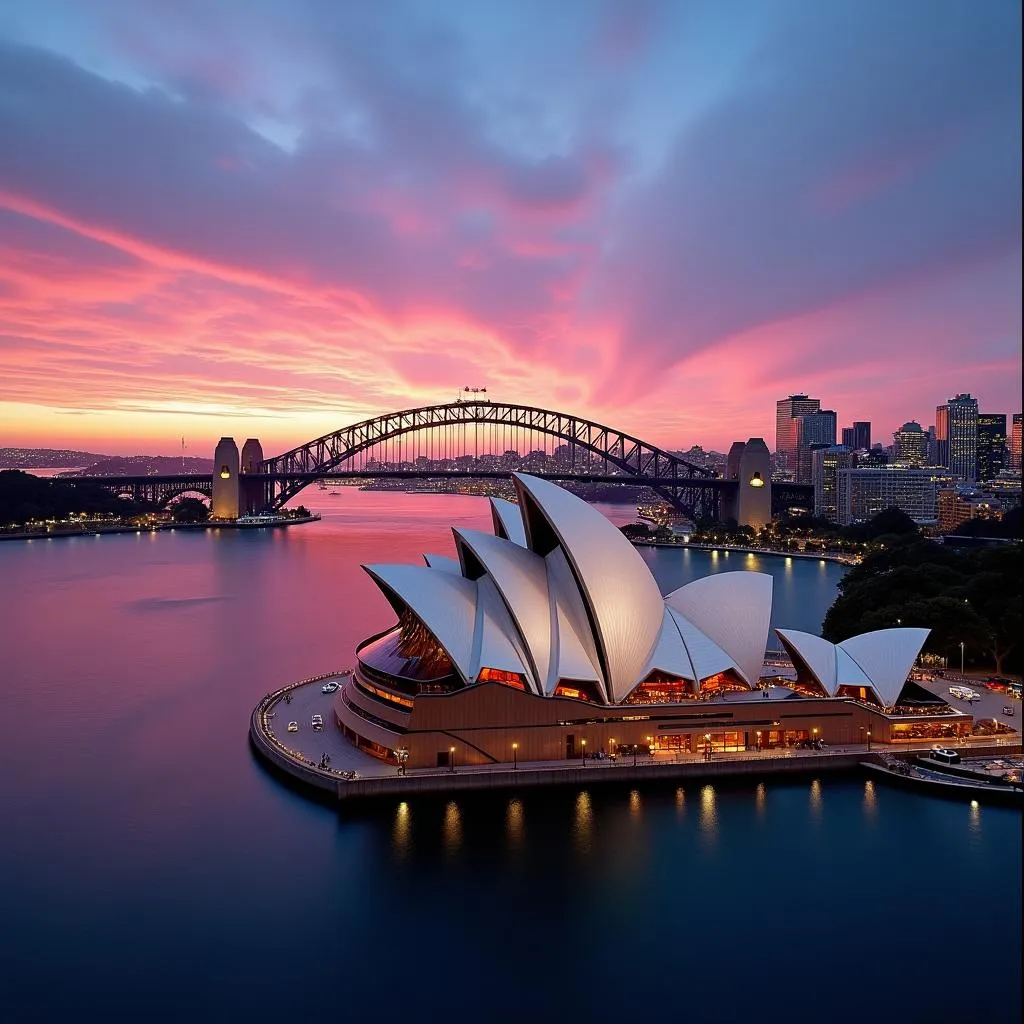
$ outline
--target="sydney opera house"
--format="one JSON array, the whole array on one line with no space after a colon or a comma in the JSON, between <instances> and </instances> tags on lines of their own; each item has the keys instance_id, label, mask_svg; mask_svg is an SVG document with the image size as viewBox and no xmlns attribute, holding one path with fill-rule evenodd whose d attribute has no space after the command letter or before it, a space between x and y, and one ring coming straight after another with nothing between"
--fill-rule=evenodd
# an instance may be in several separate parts
<instances>
[{"instance_id":1,"label":"sydney opera house","mask_svg":"<svg viewBox=\"0 0 1024 1024\"><path fill-rule=\"evenodd\" d=\"M823 742L837 744L957 735L970 730L971 720L908 679L928 630L889 629L854 637L835 646L815 635L784 629L775 631L796 670L783 686L769 684L763 671L772 605L772 576L748 571L719 573L698 580L664 596L635 547L597 510L553 483L517 474L518 505L492 498L493 533L454 528L457 558L425 555L426 565L370 565L365 567L394 610L398 622L359 645L356 669L335 696L334 711L340 729L359 748L384 759L405 758L409 767L557 760L636 751L704 752L766 749Z\"/></svg>"}]
</instances>

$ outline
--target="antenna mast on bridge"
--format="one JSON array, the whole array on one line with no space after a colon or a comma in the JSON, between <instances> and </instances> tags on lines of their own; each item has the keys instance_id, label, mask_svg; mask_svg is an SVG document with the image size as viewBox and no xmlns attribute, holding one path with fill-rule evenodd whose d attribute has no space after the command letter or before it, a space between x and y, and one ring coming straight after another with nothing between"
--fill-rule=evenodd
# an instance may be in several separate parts
<instances>
[{"instance_id":1,"label":"antenna mast on bridge","mask_svg":"<svg viewBox=\"0 0 1024 1024\"><path fill-rule=\"evenodd\" d=\"M461 395L470 395L477 396L482 394L487 395L487 387L476 387L466 386L462 389L462 393L455 401L460 402L471 399L464 399ZM489 401L489 398L484 400Z\"/></svg>"}]
</instances>

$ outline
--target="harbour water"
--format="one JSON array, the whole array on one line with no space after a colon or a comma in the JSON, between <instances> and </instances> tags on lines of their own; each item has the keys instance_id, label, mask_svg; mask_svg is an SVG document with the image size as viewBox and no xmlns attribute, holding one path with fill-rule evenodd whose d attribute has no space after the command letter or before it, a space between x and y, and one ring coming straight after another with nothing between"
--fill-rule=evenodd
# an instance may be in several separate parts
<instances>
[{"instance_id":1,"label":"harbour water","mask_svg":"<svg viewBox=\"0 0 1024 1024\"><path fill-rule=\"evenodd\" d=\"M0 1004L7 1019L209 1020L360 1019L471 1021L681 1019L1020 1020L1021 818L1013 811L922 798L852 777L713 786L573 789L361 806L344 812L307 800L267 772L248 749L248 713L263 694L286 681L351 664L354 643L392 620L392 612L358 565L376 561L418 561L424 551L451 553L450 525L490 528L483 498L343 490L336 497L308 490L303 499L325 515L321 522L288 530L161 533L0 545L0 910ZM844 570L817 562L644 548L643 553L666 591L710 571L757 567L776 576L775 624L816 631ZM633 510L610 508L613 519L630 521Z\"/></svg>"}]
</instances>

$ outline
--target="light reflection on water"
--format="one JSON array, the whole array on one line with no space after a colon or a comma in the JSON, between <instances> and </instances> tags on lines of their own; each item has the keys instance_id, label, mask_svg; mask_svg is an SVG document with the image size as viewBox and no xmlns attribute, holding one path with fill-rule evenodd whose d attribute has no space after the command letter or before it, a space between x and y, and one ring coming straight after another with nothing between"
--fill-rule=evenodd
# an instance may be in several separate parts
<instances>
[{"instance_id":1,"label":"light reflection on water","mask_svg":"<svg viewBox=\"0 0 1024 1024\"><path fill-rule=\"evenodd\" d=\"M677 817L681 820L685 817L686 810L685 801L685 793L683 787L676 788L675 799L675 805Z\"/></svg>"},{"instance_id":2,"label":"light reflection on water","mask_svg":"<svg viewBox=\"0 0 1024 1024\"><path fill-rule=\"evenodd\" d=\"M453 855L459 851L462 840L462 827L460 810L455 801L451 801L446 805L442 831L444 847L446 854Z\"/></svg>"},{"instance_id":3,"label":"light reflection on water","mask_svg":"<svg viewBox=\"0 0 1024 1024\"><path fill-rule=\"evenodd\" d=\"M756 790L756 795L755 800L757 813L759 818L763 818L766 810L766 789L764 783L758 783Z\"/></svg>"},{"instance_id":4,"label":"light reflection on water","mask_svg":"<svg viewBox=\"0 0 1024 1024\"><path fill-rule=\"evenodd\" d=\"M642 801L641 796L638 790L634 789L629 793L629 805L631 821L635 824L639 824L642 817Z\"/></svg>"},{"instance_id":5,"label":"light reflection on water","mask_svg":"<svg viewBox=\"0 0 1024 1024\"><path fill-rule=\"evenodd\" d=\"M877 799L873 780L865 780L863 800L862 804L865 816L868 821L873 821L877 816Z\"/></svg>"},{"instance_id":6,"label":"light reflection on water","mask_svg":"<svg viewBox=\"0 0 1024 1024\"><path fill-rule=\"evenodd\" d=\"M981 837L982 826L981 817L981 808L977 800L972 800L969 807L969 814L968 827L972 846L976 845Z\"/></svg>"},{"instance_id":7,"label":"light reflection on water","mask_svg":"<svg viewBox=\"0 0 1024 1024\"><path fill-rule=\"evenodd\" d=\"M713 785L707 784L702 787L700 795L700 814L699 825L702 835L709 840L714 840L717 833L717 823L716 795Z\"/></svg>"},{"instance_id":8,"label":"light reflection on water","mask_svg":"<svg viewBox=\"0 0 1024 1024\"><path fill-rule=\"evenodd\" d=\"M822 788L820 780L816 779L811 782L809 797L810 797L810 814L812 821L816 824L820 824L822 817Z\"/></svg>"},{"instance_id":9,"label":"light reflection on water","mask_svg":"<svg viewBox=\"0 0 1024 1024\"><path fill-rule=\"evenodd\" d=\"M583 790L578 794L575 804L574 822L572 831L575 848L579 854L589 855L592 849L593 837L593 815L589 793Z\"/></svg>"},{"instance_id":10,"label":"light reflection on water","mask_svg":"<svg viewBox=\"0 0 1024 1024\"><path fill-rule=\"evenodd\" d=\"M393 850L399 859L404 859L408 852L411 838L411 816L409 805L403 800L396 809L392 833Z\"/></svg>"},{"instance_id":11,"label":"light reflection on water","mask_svg":"<svg viewBox=\"0 0 1024 1024\"><path fill-rule=\"evenodd\" d=\"M521 800L517 798L509 800L506 811L506 830L510 849L517 850L522 848L524 836L523 805Z\"/></svg>"}]
</instances>

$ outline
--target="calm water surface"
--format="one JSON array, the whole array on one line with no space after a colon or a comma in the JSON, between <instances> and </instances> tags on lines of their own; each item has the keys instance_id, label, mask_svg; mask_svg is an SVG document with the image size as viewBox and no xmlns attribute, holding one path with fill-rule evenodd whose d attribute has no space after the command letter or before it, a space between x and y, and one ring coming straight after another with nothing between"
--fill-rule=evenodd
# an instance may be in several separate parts
<instances>
[{"instance_id":1,"label":"calm water surface","mask_svg":"<svg viewBox=\"0 0 1024 1024\"><path fill-rule=\"evenodd\" d=\"M344 491L337 497L307 490L304 500L326 512L321 524L277 532L162 534L0 544L0 1006L6 1019L268 1020L273 1019L498 1021L760 1019L1016 1021L1020 1018L1021 818L1013 812L924 799L852 778L763 784L575 790L386 804L344 812L306 800L269 775L250 754L246 733L250 709L265 692L288 680L351 664L354 643L391 621L390 609L358 564L418 560L424 550L451 554L450 525L490 528L483 499ZM750 566L776 578L775 624L816 631L842 570L809 562L648 549L643 553L666 591L710 572Z\"/></svg>"}]
</instances>

